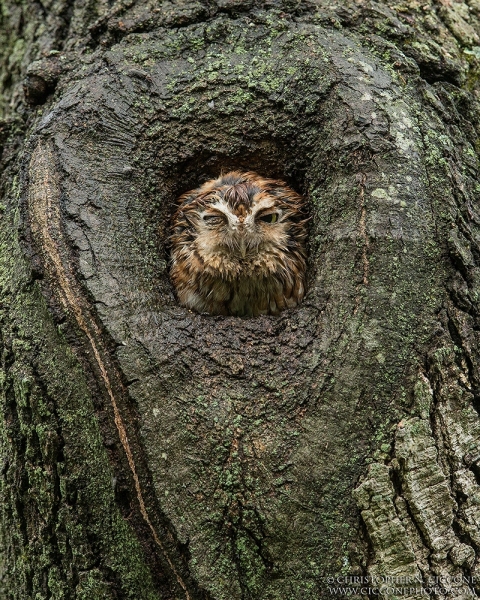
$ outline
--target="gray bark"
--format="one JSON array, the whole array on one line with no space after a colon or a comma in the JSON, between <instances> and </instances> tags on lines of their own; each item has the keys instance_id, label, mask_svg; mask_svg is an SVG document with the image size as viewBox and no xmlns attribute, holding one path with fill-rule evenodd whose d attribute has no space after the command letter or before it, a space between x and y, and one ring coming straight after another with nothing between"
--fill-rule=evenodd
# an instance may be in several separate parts
<instances>
[{"instance_id":1,"label":"gray bark","mask_svg":"<svg viewBox=\"0 0 480 600\"><path fill-rule=\"evenodd\" d=\"M235 0L150 2L4 2L0 70L3 87L0 297L3 594L2 598L299 599L333 598L328 578L345 575L416 578L449 577L451 598L464 598L477 589L480 542L480 459L478 321L480 230L478 167L478 77L480 66L480 5L477 1L373 2L239 2ZM277 317L246 319L197 315L177 305L168 276L168 224L177 195L231 167L283 178L308 199L310 213L308 294L302 305Z\"/></svg>"}]
</instances>

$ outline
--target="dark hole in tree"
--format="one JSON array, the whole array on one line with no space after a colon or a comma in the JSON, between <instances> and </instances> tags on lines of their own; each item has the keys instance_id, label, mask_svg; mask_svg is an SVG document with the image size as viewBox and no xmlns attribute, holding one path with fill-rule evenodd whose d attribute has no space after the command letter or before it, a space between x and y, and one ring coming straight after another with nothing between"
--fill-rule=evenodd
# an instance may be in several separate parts
<instances>
[{"instance_id":1,"label":"dark hole in tree","mask_svg":"<svg viewBox=\"0 0 480 600\"><path fill-rule=\"evenodd\" d=\"M291 150L288 145L280 146L271 141L264 141L256 144L254 148L243 148L230 156L223 153L204 152L173 165L165 172L159 172L158 186L168 191L168 201L157 208L158 235L163 247L163 255L170 266L171 245L169 239L171 232L172 217L178 206L177 200L184 193L200 186L206 181L217 178L222 174L231 171L253 171L264 177L283 181L295 191L304 197L307 216L311 213L307 191L308 187L305 175L307 171L307 161ZM307 237L307 275L306 288L308 294L309 282L311 275L308 262L309 246ZM173 285L169 282L171 294L174 295ZM308 223L307 230L311 229Z\"/></svg>"}]
</instances>

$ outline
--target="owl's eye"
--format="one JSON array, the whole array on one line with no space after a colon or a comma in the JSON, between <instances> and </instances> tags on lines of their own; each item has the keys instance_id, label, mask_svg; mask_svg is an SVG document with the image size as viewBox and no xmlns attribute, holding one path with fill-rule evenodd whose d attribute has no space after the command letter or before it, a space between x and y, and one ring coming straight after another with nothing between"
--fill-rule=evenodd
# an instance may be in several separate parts
<instances>
[{"instance_id":1,"label":"owl's eye","mask_svg":"<svg viewBox=\"0 0 480 600\"><path fill-rule=\"evenodd\" d=\"M202 217L204 218L203 219L206 224L210 226L214 226L222 224L226 221L225 220L222 216L214 215L206 215Z\"/></svg>"},{"instance_id":2,"label":"owl's eye","mask_svg":"<svg viewBox=\"0 0 480 600\"><path fill-rule=\"evenodd\" d=\"M271 224L277 222L278 218L278 215L275 211L274 213L270 213L265 215L260 216L259 219L260 220L267 223Z\"/></svg>"}]
</instances>

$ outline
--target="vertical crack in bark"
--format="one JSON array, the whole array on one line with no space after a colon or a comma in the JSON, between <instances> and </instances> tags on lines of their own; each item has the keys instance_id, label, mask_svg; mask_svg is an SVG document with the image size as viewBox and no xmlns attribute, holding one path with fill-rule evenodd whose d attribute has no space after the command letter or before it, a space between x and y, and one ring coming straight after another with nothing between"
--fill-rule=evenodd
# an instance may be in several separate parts
<instances>
[{"instance_id":1,"label":"vertical crack in bark","mask_svg":"<svg viewBox=\"0 0 480 600\"><path fill-rule=\"evenodd\" d=\"M366 175L363 172L357 175L360 186L359 199L360 210L359 233L361 239L363 243L362 252L362 284L359 284L356 289L357 295L355 302L354 314L357 313L360 303L360 297L359 292L361 285L368 286L369 266L368 254L369 246L369 240L366 228L366 217L365 194Z\"/></svg>"},{"instance_id":2,"label":"vertical crack in bark","mask_svg":"<svg viewBox=\"0 0 480 600\"><path fill-rule=\"evenodd\" d=\"M363 240L362 260L363 274L363 285L368 285L369 265L368 258L369 240L366 229L366 217L365 194L366 175L363 172L360 176L360 205L361 211L359 227L360 231L360 235Z\"/></svg>"},{"instance_id":3,"label":"vertical crack in bark","mask_svg":"<svg viewBox=\"0 0 480 600\"><path fill-rule=\"evenodd\" d=\"M32 154L29 166L30 184L28 202L33 236L47 259L46 266L53 281L58 283L60 287L55 287L66 310L72 311L78 325L89 341L94 357L113 408L115 424L130 467L141 513L156 543L161 550L178 583L184 592L186 600L191 599L185 583L170 558L151 521L147 511L134 457L128 438L126 428L118 407L100 345L101 333L93 318L88 313L88 308L82 307L80 292L71 272L64 265L60 249L57 241L62 239L59 202L60 192L58 177L55 170L55 159L52 150L48 144L39 142Z\"/></svg>"}]
</instances>

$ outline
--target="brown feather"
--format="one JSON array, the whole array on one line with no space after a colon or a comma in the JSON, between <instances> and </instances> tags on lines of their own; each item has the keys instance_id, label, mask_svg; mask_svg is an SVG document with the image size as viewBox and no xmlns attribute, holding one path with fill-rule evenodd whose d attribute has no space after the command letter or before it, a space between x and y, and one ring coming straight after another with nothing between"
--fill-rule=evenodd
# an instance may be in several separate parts
<instances>
[{"instance_id":1,"label":"brown feather","mask_svg":"<svg viewBox=\"0 0 480 600\"><path fill-rule=\"evenodd\" d=\"M212 314L244 316L257 316L261 314L277 314L282 310L296 306L303 299L306 262L305 244L307 235L304 203L302 197L281 181L264 178L253 172L241 172L233 171L184 194L178 200L179 206L173 217L171 241L171 276L180 304L197 311Z\"/></svg>"}]
</instances>

